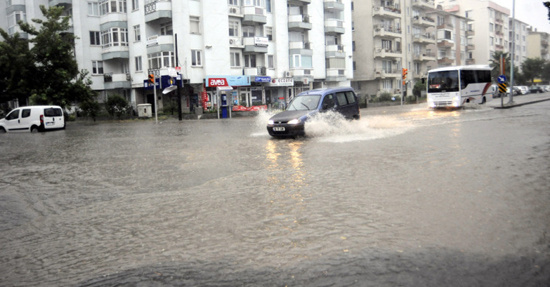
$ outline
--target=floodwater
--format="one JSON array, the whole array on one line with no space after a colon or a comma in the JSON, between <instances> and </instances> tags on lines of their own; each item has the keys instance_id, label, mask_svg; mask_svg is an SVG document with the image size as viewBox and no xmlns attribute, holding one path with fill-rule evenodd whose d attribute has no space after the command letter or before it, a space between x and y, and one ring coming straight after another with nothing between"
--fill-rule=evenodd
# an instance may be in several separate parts
<instances>
[{"instance_id":1,"label":"floodwater","mask_svg":"<svg viewBox=\"0 0 550 287\"><path fill-rule=\"evenodd\" d=\"M0 134L0 247L0 286L399 286L548 286L550 279L550 128L550 106L549 102L506 110L474 106L454 111L430 111L422 105L363 109L361 121L346 122L331 114L306 125L307 137L292 139L271 139L264 127L270 114L221 120L168 121L80 122L69 123L66 130L34 134Z\"/></svg>"}]
</instances>

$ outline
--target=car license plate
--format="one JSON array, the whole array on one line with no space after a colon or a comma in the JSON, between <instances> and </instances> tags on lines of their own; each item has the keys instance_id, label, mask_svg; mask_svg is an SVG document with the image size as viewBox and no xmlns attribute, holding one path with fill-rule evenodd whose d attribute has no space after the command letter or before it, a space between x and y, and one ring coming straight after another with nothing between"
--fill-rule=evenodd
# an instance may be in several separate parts
<instances>
[{"instance_id":1,"label":"car license plate","mask_svg":"<svg viewBox=\"0 0 550 287\"><path fill-rule=\"evenodd\" d=\"M53 126L54 124L54 122L46 122L46 126Z\"/></svg>"},{"instance_id":2,"label":"car license plate","mask_svg":"<svg viewBox=\"0 0 550 287\"><path fill-rule=\"evenodd\" d=\"M285 127L273 127L273 131L275 131L280 132L285 131Z\"/></svg>"}]
</instances>

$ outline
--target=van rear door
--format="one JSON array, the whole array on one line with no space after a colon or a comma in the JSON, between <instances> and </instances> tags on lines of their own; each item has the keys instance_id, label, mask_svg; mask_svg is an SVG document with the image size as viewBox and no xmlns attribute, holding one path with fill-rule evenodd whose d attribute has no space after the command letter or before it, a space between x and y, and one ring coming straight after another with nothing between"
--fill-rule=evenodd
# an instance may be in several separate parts
<instances>
[{"instance_id":1,"label":"van rear door","mask_svg":"<svg viewBox=\"0 0 550 287\"><path fill-rule=\"evenodd\" d=\"M44 123L44 128L47 129L58 129L63 128L65 123L64 122L63 113L61 109L57 107L46 107L48 108L44 108L44 114L43 112L44 118L43 117Z\"/></svg>"}]
</instances>

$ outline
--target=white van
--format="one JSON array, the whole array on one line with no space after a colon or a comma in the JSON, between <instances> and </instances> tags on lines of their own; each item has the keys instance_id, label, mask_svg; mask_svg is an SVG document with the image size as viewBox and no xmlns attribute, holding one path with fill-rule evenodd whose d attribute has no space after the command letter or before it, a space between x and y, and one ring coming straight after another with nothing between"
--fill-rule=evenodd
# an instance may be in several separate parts
<instances>
[{"instance_id":1,"label":"white van","mask_svg":"<svg viewBox=\"0 0 550 287\"><path fill-rule=\"evenodd\" d=\"M4 119L0 119L0 133L11 132L35 132L53 129L65 129L65 124L64 115L60 106L27 106L23 107L18 107L9 112Z\"/></svg>"}]
</instances>

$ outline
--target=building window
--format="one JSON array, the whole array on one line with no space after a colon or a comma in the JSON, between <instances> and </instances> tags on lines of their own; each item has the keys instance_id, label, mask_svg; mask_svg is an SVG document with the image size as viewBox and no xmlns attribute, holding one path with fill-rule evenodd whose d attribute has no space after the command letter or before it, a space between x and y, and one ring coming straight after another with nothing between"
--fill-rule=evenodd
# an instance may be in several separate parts
<instances>
[{"instance_id":1,"label":"building window","mask_svg":"<svg viewBox=\"0 0 550 287\"><path fill-rule=\"evenodd\" d=\"M268 55L268 68L272 69L273 67L274 69L274 56L272 55Z\"/></svg>"},{"instance_id":2,"label":"building window","mask_svg":"<svg viewBox=\"0 0 550 287\"><path fill-rule=\"evenodd\" d=\"M243 37L255 37L255 27L251 26L244 26L242 27L243 33Z\"/></svg>"},{"instance_id":3,"label":"building window","mask_svg":"<svg viewBox=\"0 0 550 287\"><path fill-rule=\"evenodd\" d=\"M98 16L100 15L99 4L98 2L88 2L88 15L91 16Z\"/></svg>"},{"instance_id":4,"label":"building window","mask_svg":"<svg viewBox=\"0 0 550 287\"><path fill-rule=\"evenodd\" d=\"M244 62L245 67L250 68L256 67L256 56L255 54L252 54L248 55L244 55L244 59L245 63Z\"/></svg>"},{"instance_id":5,"label":"building window","mask_svg":"<svg viewBox=\"0 0 550 287\"><path fill-rule=\"evenodd\" d=\"M163 68L174 67L174 53L170 51L166 51L164 52L160 52L156 53L148 54L149 68L152 69L159 69Z\"/></svg>"},{"instance_id":6,"label":"building window","mask_svg":"<svg viewBox=\"0 0 550 287\"><path fill-rule=\"evenodd\" d=\"M192 54L192 61L191 65L195 67L199 67L202 66L202 61L201 50L191 50Z\"/></svg>"},{"instance_id":7,"label":"building window","mask_svg":"<svg viewBox=\"0 0 550 287\"><path fill-rule=\"evenodd\" d=\"M241 53L239 52L231 52L230 55L230 63L231 67L241 67L240 59L241 57Z\"/></svg>"},{"instance_id":8,"label":"building window","mask_svg":"<svg viewBox=\"0 0 550 287\"><path fill-rule=\"evenodd\" d=\"M200 34L200 18L197 16L190 16L190 33L193 34Z\"/></svg>"},{"instance_id":9,"label":"building window","mask_svg":"<svg viewBox=\"0 0 550 287\"><path fill-rule=\"evenodd\" d=\"M228 4L232 6L240 6L239 1L240 0L228 0Z\"/></svg>"},{"instance_id":10,"label":"building window","mask_svg":"<svg viewBox=\"0 0 550 287\"><path fill-rule=\"evenodd\" d=\"M128 36L127 29L119 28L114 27L106 31L102 31L102 43L104 48L112 46L128 46Z\"/></svg>"},{"instance_id":11,"label":"building window","mask_svg":"<svg viewBox=\"0 0 550 287\"><path fill-rule=\"evenodd\" d=\"M229 21L229 36L238 37L239 35L239 21Z\"/></svg>"},{"instance_id":12,"label":"building window","mask_svg":"<svg viewBox=\"0 0 550 287\"><path fill-rule=\"evenodd\" d=\"M133 27L134 31L134 41L137 42L141 41L141 38L140 25L137 25Z\"/></svg>"},{"instance_id":13,"label":"building window","mask_svg":"<svg viewBox=\"0 0 550 287\"><path fill-rule=\"evenodd\" d=\"M164 23L166 24L161 24L161 35L173 35L173 28L172 23Z\"/></svg>"},{"instance_id":14,"label":"building window","mask_svg":"<svg viewBox=\"0 0 550 287\"><path fill-rule=\"evenodd\" d=\"M132 9L133 11L138 10L139 10L139 0L132 0Z\"/></svg>"},{"instance_id":15,"label":"building window","mask_svg":"<svg viewBox=\"0 0 550 287\"><path fill-rule=\"evenodd\" d=\"M383 79L382 86L383 84L383 89L386 90L392 90L393 88L393 81L388 79L384 80Z\"/></svg>"},{"instance_id":16,"label":"building window","mask_svg":"<svg viewBox=\"0 0 550 287\"><path fill-rule=\"evenodd\" d=\"M103 68L103 61L92 61L92 74L97 75L102 74L104 73Z\"/></svg>"},{"instance_id":17,"label":"building window","mask_svg":"<svg viewBox=\"0 0 550 287\"><path fill-rule=\"evenodd\" d=\"M265 0L266 7L266 11L269 13L271 13L272 12L271 7L271 0Z\"/></svg>"},{"instance_id":18,"label":"building window","mask_svg":"<svg viewBox=\"0 0 550 287\"><path fill-rule=\"evenodd\" d=\"M100 46L101 44L100 40L101 36L101 33L98 31L91 31L89 32L90 36L90 45L95 46Z\"/></svg>"},{"instance_id":19,"label":"building window","mask_svg":"<svg viewBox=\"0 0 550 287\"><path fill-rule=\"evenodd\" d=\"M272 41L273 39L272 27L265 27L265 30L266 36L268 39L268 41Z\"/></svg>"},{"instance_id":20,"label":"building window","mask_svg":"<svg viewBox=\"0 0 550 287\"><path fill-rule=\"evenodd\" d=\"M141 56L137 56L136 58L135 56L135 68L136 72L139 72L143 70L142 67L142 58Z\"/></svg>"},{"instance_id":21,"label":"building window","mask_svg":"<svg viewBox=\"0 0 550 287\"><path fill-rule=\"evenodd\" d=\"M99 2L100 8L100 14L103 15L110 13L126 13L127 11L126 0L102 0Z\"/></svg>"}]
</instances>

